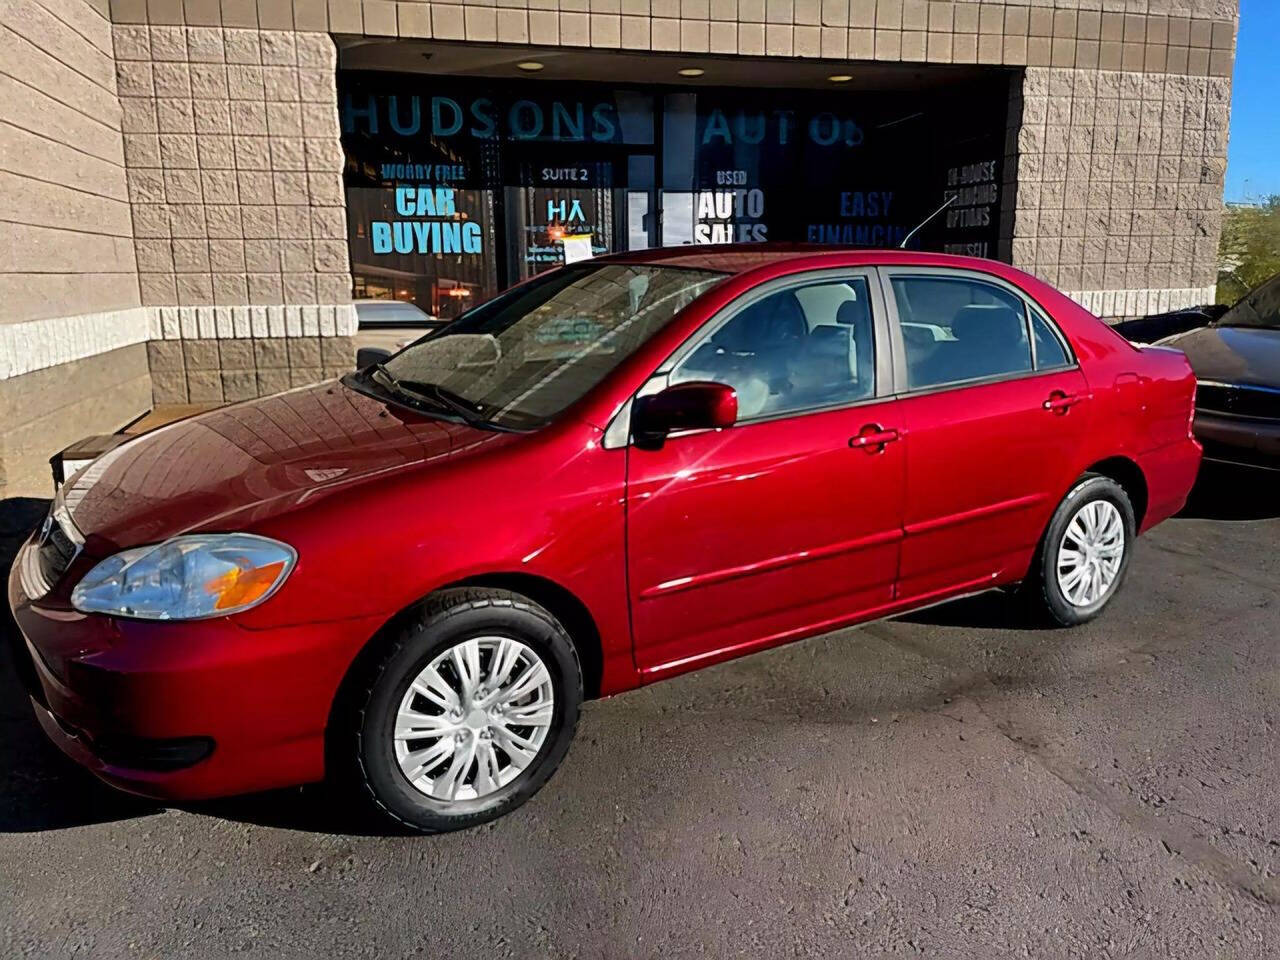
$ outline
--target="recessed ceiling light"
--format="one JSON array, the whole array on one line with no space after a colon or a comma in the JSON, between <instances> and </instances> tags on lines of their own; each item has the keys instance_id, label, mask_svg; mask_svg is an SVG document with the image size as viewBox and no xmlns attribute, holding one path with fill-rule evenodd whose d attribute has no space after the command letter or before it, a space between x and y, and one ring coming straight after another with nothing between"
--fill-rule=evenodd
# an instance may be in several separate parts
<instances>
[{"instance_id":1,"label":"recessed ceiling light","mask_svg":"<svg viewBox=\"0 0 1280 960\"><path fill-rule=\"evenodd\" d=\"M678 69L678 74L685 77L699 77L705 74L705 70L701 68L691 67Z\"/></svg>"},{"instance_id":2,"label":"recessed ceiling light","mask_svg":"<svg viewBox=\"0 0 1280 960\"><path fill-rule=\"evenodd\" d=\"M828 77L828 81L835 83L843 83L851 81L854 78L850 75L844 75L832 75Z\"/></svg>"},{"instance_id":3,"label":"recessed ceiling light","mask_svg":"<svg viewBox=\"0 0 1280 960\"><path fill-rule=\"evenodd\" d=\"M541 70L545 67L543 63L535 61L523 61L516 64L517 68L523 71L530 72L536 72Z\"/></svg>"}]
</instances>

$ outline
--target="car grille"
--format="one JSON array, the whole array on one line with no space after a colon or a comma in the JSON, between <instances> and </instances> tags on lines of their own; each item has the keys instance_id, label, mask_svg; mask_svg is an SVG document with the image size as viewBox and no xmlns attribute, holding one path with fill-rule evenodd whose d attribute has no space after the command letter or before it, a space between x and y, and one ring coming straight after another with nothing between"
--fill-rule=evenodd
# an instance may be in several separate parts
<instances>
[{"instance_id":1,"label":"car grille","mask_svg":"<svg viewBox=\"0 0 1280 960\"><path fill-rule=\"evenodd\" d=\"M36 539L25 547L19 560L19 573L22 589L29 598L38 599L48 594L60 579L80 551L83 541L81 537L61 511L55 508L46 519Z\"/></svg>"},{"instance_id":2,"label":"car grille","mask_svg":"<svg viewBox=\"0 0 1280 960\"><path fill-rule=\"evenodd\" d=\"M1245 417L1268 418L1280 418L1280 389L1251 385L1234 385L1203 382L1197 385L1196 406L1200 409Z\"/></svg>"}]
</instances>

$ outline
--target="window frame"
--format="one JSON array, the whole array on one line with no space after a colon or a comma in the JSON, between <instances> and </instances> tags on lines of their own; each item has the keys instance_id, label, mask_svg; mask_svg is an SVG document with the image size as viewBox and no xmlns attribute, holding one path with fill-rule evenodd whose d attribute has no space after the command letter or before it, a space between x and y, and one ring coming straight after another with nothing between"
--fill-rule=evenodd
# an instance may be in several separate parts
<instances>
[{"instance_id":1,"label":"window frame","mask_svg":"<svg viewBox=\"0 0 1280 960\"><path fill-rule=\"evenodd\" d=\"M1046 311L1023 296L1024 308L1026 312L1027 326L1032 351L1033 369L1037 372L1047 373L1074 368L1079 365L1068 340L1059 327ZM1066 364L1050 367L1040 367L1031 315L1033 312L1043 320L1050 334L1058 343L1066 360Z\"/></svg>"},{"instance_id":2,"label":"window frame","mask_svg":"<svg viewBox=\"0 0 1280 960\"><path fill-rule=\"evenodd\" d=\"M998 276L966 268L903 265L879 267L883 298L890 319L889 328L894 359L893 374L896 390L894 396L907 397L1030 378L1079 369L1079 361L1069 339L1047 310L1016 285ZM939 279L960 280L994 287L1017 298L1023 305L1023 329L1028 341L1031 363L1030 370L953 381L911 389L900 316L892 283L896 279ZM1033 309L1045 320L1051 334L1059 341L1067 360L1067 365L1039 368L1030 313Z\"/></svg>"},{"instance_id":3,"label":"window frame","mask_svg":"<svg viewBox=\"0 0 1280 960\"><path fill-rule=\"evenodd\" d=\"M875 384L872 395L855 400L802 407L738 420L730 429L878 403L892 398L897 384L895 367L901 347L893 341L882 281L875 266L851 266L847 267L827 267L789 274L766 281L743 293L718 310L683 341L653 372L633 395L619 409L606 430L602 445L608 450L630 445L630 410L635 399L658 392L669 385L671 372L701 344L748 307L779 292L800 287L847 281L854 278L864 278L872 312ZM674 431L669 437L674 438L706 430Z\"/></svg>"}]
</instances>

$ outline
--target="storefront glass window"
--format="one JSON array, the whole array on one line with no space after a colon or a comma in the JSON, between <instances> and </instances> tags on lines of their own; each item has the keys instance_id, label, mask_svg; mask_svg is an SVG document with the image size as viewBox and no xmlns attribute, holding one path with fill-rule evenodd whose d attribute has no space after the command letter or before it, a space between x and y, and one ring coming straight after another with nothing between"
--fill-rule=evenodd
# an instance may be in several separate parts
<instances>
[{"instance_id":1,"label":"storefront glass window","mask_svg":"<svg viewBox=\"0 0 1280 960\"><path fill-rule=\"evenodd\" d=\"M1002 204L1008 75L993 70L988 81L941 85L908 93L841 92L794 89L626 88L529 80L521 83L376 72L343 72L339 84L355 296L410 299L432 315L451 318L518 282L570 261L656 245L777 242L894 247L946 197L955 196L951 208L917 237L913 246L995 257Z\"/></svg>"}]
</instances>

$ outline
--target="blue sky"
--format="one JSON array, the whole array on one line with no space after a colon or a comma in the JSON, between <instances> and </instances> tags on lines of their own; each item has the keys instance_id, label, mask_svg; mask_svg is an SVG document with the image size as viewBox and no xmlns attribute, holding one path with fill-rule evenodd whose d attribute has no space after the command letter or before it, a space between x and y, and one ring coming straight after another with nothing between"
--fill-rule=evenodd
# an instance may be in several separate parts
<instances>
[{"instance_id":1,"label":"blue sky","mask_svg":"<svg viewBox=\"0 0 1280 960\"><path fill-rule=\"evenodd\" d=\"M1280 35L1280 3L1275 0L1241 0L1241 14L1235 66L1225 196L1231 202L1280 194L1280 107L1277 103L1277 93L1280 89L1280 62L1276 48Z\"/></svg>"}]
</instances>

